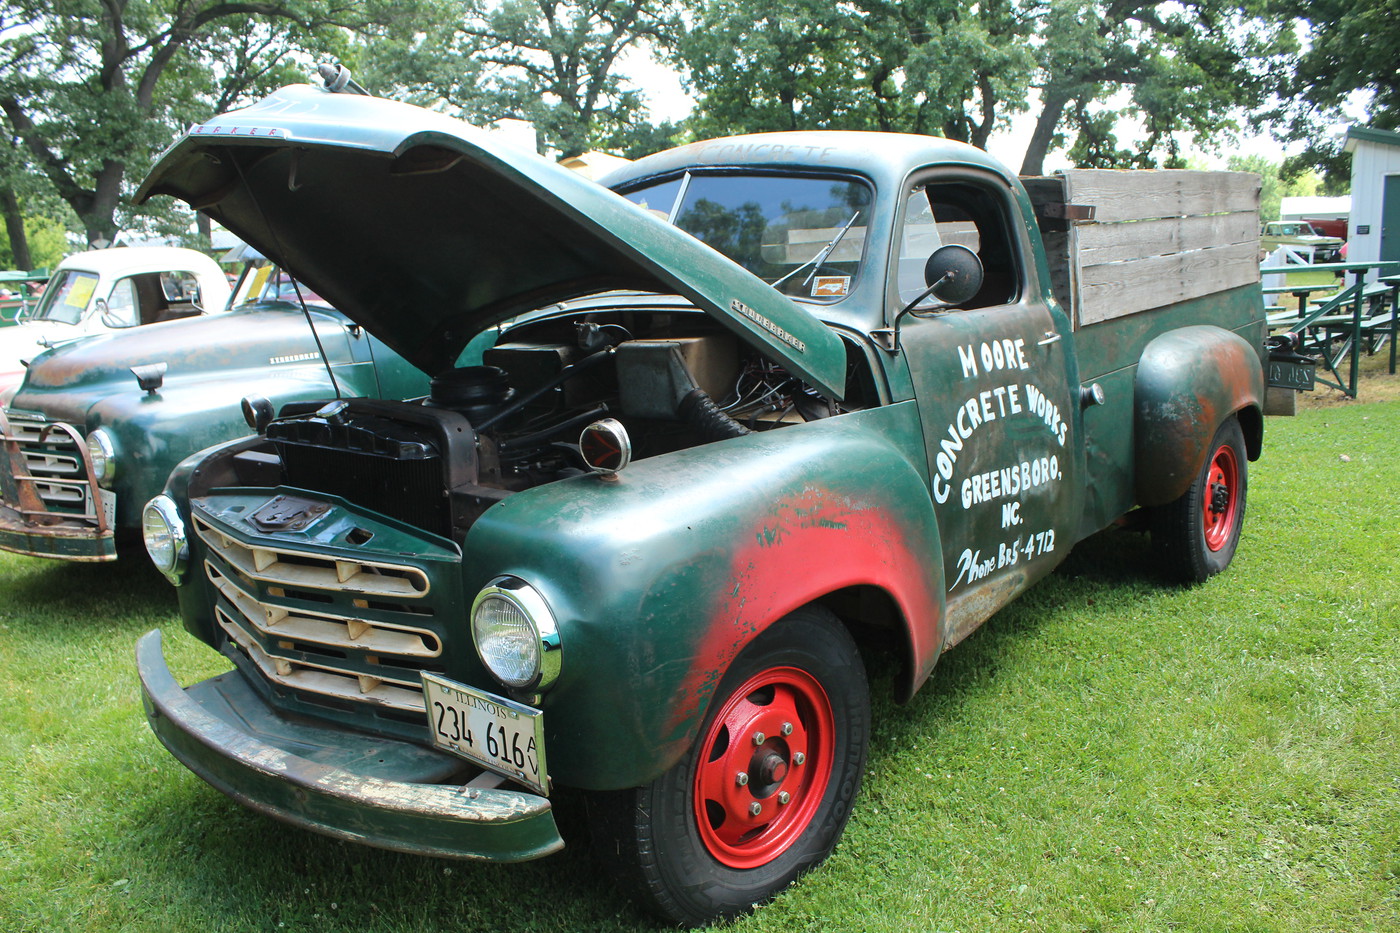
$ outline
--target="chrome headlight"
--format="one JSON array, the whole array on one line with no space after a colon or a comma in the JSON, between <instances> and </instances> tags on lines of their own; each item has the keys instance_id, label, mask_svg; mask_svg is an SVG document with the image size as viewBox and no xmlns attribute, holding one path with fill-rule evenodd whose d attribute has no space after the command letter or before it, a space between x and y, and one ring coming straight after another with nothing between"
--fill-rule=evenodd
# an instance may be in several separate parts
<instances>
[{"instance_id":1,"label":"chrome headlight","mask_svg":"<svg viewBox=\"0 0 1400 933\"><path fill-rule=\"evenodd\" d=\"M115 448L110 434L104 428L99 428L87 435L86 444L93 470L93 479L104 488L110 488L116 472Z\"/></svg>"},{"instance_id":2,"label":"chrome headlight","mask_svg":"<svg viewBox=\"0 0 1400 933\"><path fill-rule=\"evenodd\" d=\"M188 559L188 548L185 526L174 500L165 495L159 495L150 501L143 510L142 523L143 539L150 558L158 569L174 583L178 585Z\"/></svg>"},{"instance_id":3,"label":"chrome headlight","mask_svg":"<svg viewBox=\"0 0 1400 933\"><path fill-rule=\"evenodd\" d=\"M552 612L538 592L518 578L504 576L497 578L480 591L474 600L471 613L473 638L478 655L490 673L506 686L521 690L546 689L558 676L561 665L560 639Z\"/></svg>"}]
</instances>

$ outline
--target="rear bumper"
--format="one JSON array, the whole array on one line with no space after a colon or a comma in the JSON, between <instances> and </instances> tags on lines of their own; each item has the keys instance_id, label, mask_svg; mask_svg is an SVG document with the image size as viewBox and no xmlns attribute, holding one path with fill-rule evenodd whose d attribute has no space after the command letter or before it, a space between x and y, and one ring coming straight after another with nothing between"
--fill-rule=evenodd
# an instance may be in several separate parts
<instances>
[{"instance_id":1,"label":"rear bumper","mask_svg":"<svg viewBox=\"0 0 1400 933\"><path fill-rule=\"evenodd\" d=\"M292 824L330 836L386 849L433 856L498 861L520 861L543 856L563 848L548 799L522 792L445 783L466 764L445 754L396 740L289 720L272 711L235 670L183 690L175 681L164 661L159 630L139 639L137 657L144 705L152 730L174 756L208 783L246 806Z\"/></svg>"}]
</instances>

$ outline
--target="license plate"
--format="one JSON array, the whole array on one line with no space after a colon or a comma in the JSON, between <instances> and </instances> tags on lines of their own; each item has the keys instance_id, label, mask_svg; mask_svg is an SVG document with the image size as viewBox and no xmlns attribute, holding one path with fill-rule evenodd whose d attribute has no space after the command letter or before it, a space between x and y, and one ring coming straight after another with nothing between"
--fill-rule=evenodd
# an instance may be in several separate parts
<instances>
[{"instance_id":1,"label":"license plate","mask_svg":"<svg viewBox=\"0 0 1400 933\"><path fill-rule=\"evenodd\" d=\"M1268 364L1268 384L1274 387L1309 391L1314 389L1316 365L1302 364L1289 361L1270 360Z\"/></svg>"},{"instance_id":2,"label":"license plate","mask_svg":"<svg viewBox=\"0 0 1400 933\"><path fill-rule=\"evenodd\" d=\"M423 671L421 675L431 737L435 745L465 758L493 772L521 782L544 796L549 793L544 751L542 711Z\"/></svg>"},{"instance_id":3,"label":"license plate","mask_svg":"<svg viewBox=\"0 0 1400 933\"><path fill-rule=\"evenodd\" d=\"M115 526L116 502L116 493L99 487L92 487L90 494L96 498L95 504L90 497L87 503L87 510L90 515L96 516L99 507L105 518L106 527L112 530Z\"/></svg>"}]
</instances>

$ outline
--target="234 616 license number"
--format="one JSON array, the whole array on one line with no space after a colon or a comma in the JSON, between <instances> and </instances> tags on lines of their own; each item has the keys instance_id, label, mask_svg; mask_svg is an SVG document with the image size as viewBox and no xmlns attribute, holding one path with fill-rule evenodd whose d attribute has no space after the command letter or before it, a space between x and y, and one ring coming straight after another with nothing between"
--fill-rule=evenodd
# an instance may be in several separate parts
<instances>
[{"instance_id":1,"label":"234 616 license number","mask_svg":"<svg viewBox=\"0 0 1400 933\"><path fill-rule=\"evenodd\" d=\"M542 713L523 704L427 673L422 673L424 696L430 731L434 744L474 762L489 770L521 782L542 794L548 795L548 775L545 767Z\"/></svg>"}]
</instances>

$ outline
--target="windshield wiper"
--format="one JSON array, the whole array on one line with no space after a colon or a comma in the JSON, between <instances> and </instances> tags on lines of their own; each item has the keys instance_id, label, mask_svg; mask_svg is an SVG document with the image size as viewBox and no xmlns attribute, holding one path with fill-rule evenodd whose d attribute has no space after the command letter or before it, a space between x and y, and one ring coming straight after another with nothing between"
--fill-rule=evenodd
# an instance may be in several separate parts
<instances>
[{"instance_id":1,"label":"windshield wiper","mask_svg":"<svg viewBox=\"0 0 1400 933\"><path fill-rule=\"evenodd\" d=\"M825 247L809 261L800 265L779 279L772 283L775 288L810 265L812 270L801 284L805 287L820 270L822 265L862 213L857 209L853 214Z\"/></svg>"}]
</instances>

